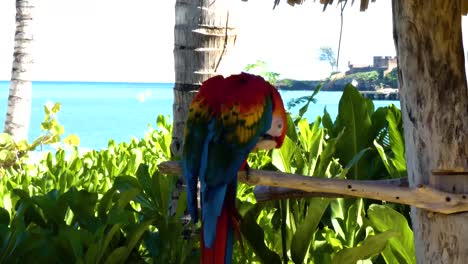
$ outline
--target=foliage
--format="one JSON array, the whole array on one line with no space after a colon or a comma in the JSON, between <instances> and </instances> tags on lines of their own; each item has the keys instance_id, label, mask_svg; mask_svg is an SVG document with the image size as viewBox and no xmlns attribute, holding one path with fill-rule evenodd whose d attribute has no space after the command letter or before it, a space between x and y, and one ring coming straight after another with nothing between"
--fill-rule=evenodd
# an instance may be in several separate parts
<instances>
[{"instance_id":1,"label":"foliage","mask_svg":"<svg viewBox=\"0 0 468 264\"><path fill-rule=\"evenodd\" d=\"M412 233L407 224L407 207L400 207L400 213L388 205L372 204L368 201L361 199L342 199L318 198L290 199L260 203L251 202L252 189L240 184L238 199L239 209L243 219L241 227L243 235L249 246L244 255L235 257L238 263L257 261L264 263L286 263L290 261L297 263L355 263L359 260L381 263L415 263ZM276 168L282 171L318 177L333 177L357 179L378 179L402 176L405 172L401 117L395 105L375 110L371 100L363 98L350 84L345 89L339 105L339 113L334 123L326 111L323 116L310 123L300 115L294 120L289 116L289 125L296 129L289 129L283 147L268 153L264 152L251 155L249 161L252 167L269 169ZM307 111L308 104L301 111Z\"/></svg>"},{"instance_id":2,"label":"foliage","mask_svg":"<svg viewBox=\"0 0 468 264\"><path fill-rule=\"evenodd\" d=\"M379 73L376 71L371 71L367 72L359 72L347 75L345 78L345 79L350 81L355 80L359 82L377 82L379 79Z\"/></svg>"},{"instance_id":3,"label":"foliage","mask_svg":"<svg viewBox=\"0 0 468 264\"><path fill-rule=\"evenodd\" d=\"M299 115L301 118L308 108L311 102L315 104L317 100L315 97L321 89L323 85L318 85L314 90L310 96L304 96L297 98L292 99L288 102L287 103L287 109L289 110L300 104L301 104L305 103L303 107L299 110Z\"/></svg>"},{"instance_id":4,"label":"foliage","mask_svg":"<svg viewBox=\"0 0 468 264\"><path fill-rule=\"evenodd\" d=\"M169 215L170 197L177 177L160 175L156 166L159 162L168 160L170 155L171 127L164 117L159 116L157 120L158 130L150 128L144 139L118 144L111 140L106 150L81 153L77 147L66 150L60 147L55 153L49 152L36 163L32 163L26 158L14 161L16 165L5 168L5 177L1 177L0 188L0 239L0 263L6 263L181 263L198 263L196 246L197 240L184 234L190 225L181 221L185 210L185 195L182 196L174 215Z\"/></svg>"},{"instance_id":5,"label":"foliage","mask_svg":"<svg viewBox=\"0 0 468 264\"><path fill-rule=\"evenodd\" d=\"M0 180L0 263L197 263L199 259L199 242L196 227L184 220L186 195L182 193L173 216L169 214L170 199L177 177L161 175L155 165L170 158L171 125L160 115L157 120L157 130L150 127L142 140L133 139L127 143L117 143L111 140L105 150L81 153L78 147L60 148L54 153L46 151L38 161L28 160L28 154L11 160L11 165L1 167L4 173ZM366 263L415 263L413 235L406 218L408 214L407 207L359 199L337 199L317 197L256 202L253 192L255 187L239 184L238 193L238 209L242 217L241 230L243 243L237 242L235 246L234 263L356 263L359 259ZM309 107L311 100L307 100L297 116L288 115L289 128L282 148L271 151L260 151L249 156L249 163L252 168L284 171L316 177L361 179L378 179L404 176L406 171L401 112L393 105L375 110L372 101L364 98L351 86L347 86L340 101L338 117L333 121L327 112L310 122L302 117ZM0 143L3 150L14 151L17 144L5 138ZM50 128L61 126L55 121L53 126L43 126L55 133L64 130Z\"/></svg>"},{"instance_id":6,"label":"foliage","mask_svg":"<svg viewBox=\"0 0 468 264\"><path fill-rule=\"evenodd\" d=\"M396 67L386 75L385 74L384 80L384 84L388 85L388 86L396 88L397 86L398 88L398 68Z\"/></svg>"},{"instance_id":7,"label":"foliage","mask_svg":"<svg viewBox=\"0 0 468 264\"><path fill-rule=\"evenodd\" d=\"M0 133L0 176L5 175L5 169L12 166L20 164L23 158L27 158L27 154L35 149L44 145L48 145L60 142L61 136L64 132L64 127L58 123L56 116L60 109L61 106L59 102L54 104L50 103L44 106L45 115L44 120L41 124L41 130L44 132L31 143L28 143L27 140L22 140L18 142L14 142L12 136L6 133ZM64 142L70 145L79 145L79 138L75 135L71 135L64 139Z\"/></svg>"},{"instance_id":8,"label":"foliage","mask_svg":"<svg viewBox=\"0 0 468 264\"><path fill-rule=\"evenodd\" d=\"M332 48L327 46L324 46L319 48L319 59L320 61L324 61L329 63L331 67L331 71L333 72L333 71L337 66L337 59L335 53Z\"/></svg>"},{"instance_id":9,"label":"foliage","mask_svg":"<svg viewBox=\"0 0 468 264\"><path fill-rule=\"evenodd\" d=\"M251 73L256 74L261 76L267 81L272 84L276 84L277 81L280 74L278 73L267 70L267 66L266 62L259 60L258 59L255 63L249 64L244 68L245 71Z\"/></svg>"}]
</instances>

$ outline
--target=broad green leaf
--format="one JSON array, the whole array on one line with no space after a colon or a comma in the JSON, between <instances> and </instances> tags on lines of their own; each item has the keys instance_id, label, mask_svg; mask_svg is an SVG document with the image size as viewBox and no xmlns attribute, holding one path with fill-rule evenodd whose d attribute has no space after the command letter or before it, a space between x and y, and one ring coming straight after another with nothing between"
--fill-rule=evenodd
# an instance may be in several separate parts
<instances>
[{"instance_id":1,"label":"broad green leaf","mask_svg":"<svg viewBox=\"0 0 468 264\"><path fill-rule=\"evenodd\" d=\"M8 211L3 208L0 208L0 225L3 225L8 226L10 222L10 215Z\"/></svg>"},{"instance_id":2,"label":"broad green leaf","mask_svg":"<svg viewBox=\"0 0 468 264\"><path fill-rule=\"evenodd\" d=\"M304 259L309 248L311 242L313 242L313 235L316 230L319 223L325 211L328 207L330 200L325 198L311 198L309 203L306 215L304 219L298 226L292 238L291 245L291 257L294 263L303 263Z\"/></svg>"},{"instance_id":3,"label":"broad green leaf","mask_svg":"<svg viewBox=\"0 0 468 264\"><path fill-rule=\"evenodd\" d=\"M287 117L287 127L286 136L290 138L293 142L296 142L298 138L298 136L295 123L294 122L292 119L290 114L288 112Z\"/></svg>"},{"instance_id":4,"label":"broad green leaf","mask_svg":"<svg viewBox=\"0 0 468 264\"><path fill-rule=\"evenodd\" d=\"M5 149L9 149L13 147L14 145L15 144L13 139L12 136L7 133L0 133L0 147Z\"/></svg>"},{"instance_id":5,"label":"broad green leaf","mask_svg":"<svg viewBox=\"0 0 468 264\"><path fill-rule=\"evenodd\" d=\"M343 245L340 239L337 238L337 234L331 229L330 229L327 227L325 227L324 230L325 231L324 234L325 238L328 243L333 249L338 251L343 249Z\"/></svg>"},{"instance_id":6,"label":"broad green leaf","mask_svg":"<svg viewBox=\"0 0 468 264\"><path fill-rule=\"evenodd\" d=\"M359 246L351 248L347 248L340 251L334 256L332 263L341 264L355 264L358 260L362 260L367 259L373 256L378 254L384 250L390 238L398 236L398 232L391 231L388 231L366 238Z\"/></svg>"},{"instance_id":7,"label":"broad green leaf","mask_svg":"<svg viewBox=\"0 0 468 264\"><path fill-rule=\"evenodd\" d=\"M363 205L363 200L364 199L360 198L354 201L348 208L346 217L345 222L345 230L346 240L347 246L352 247L356 245L356 240L355 242L356 234L359 230L359 227L362 226L362 218L361 213Z\"/></svg>"},{"instance_id":8,"label":"broad green leaf","mask_svg":"<svg viewBox=\"0 0 468 264\"><path fill-rule=\"evenodd\" d=\"M47 195L36 196L32 198L36 204L40 207L44 215L48 221L53 221L57 224L62 224L64 220L65 214L66 214L68 205L65 199L61 196L57 190L53 190L46 194Z\"/></svg>"},{"instance_id":9,"label":"broad green leaf","mask_svg":"<svg viewBox=\"0 0 468 264\"><path fill-rule=\"evenodd\" d=\"M344 199L342 198L336 198L338 199L333 199L330 204L331 214L332 219L331 220L332 225L337 235L339 235L343 240L347 239L343 229L346 229L344 222L345 216L348 212L345 212L346 208L346 204Z\"/></svg>"},{"instance_id":10,"label":"broad green leaf","mask_svg":"<svg viewBox=\"0 0 468 264\"><path fill-rule=\"evenodd\" d=\"M114 187L115 188L120 191L124 191L127 190L134 188L133 189L141 190L142 188L140 184L137 179L137 178L129 176L119 176L115 178Z\"/></svg>"},{"instance_id":11,"label":"broad green leaf","mask_svg":"<svg viewBox=\"0 0 468 264\"><path fill-rule=\"evenodd\" d=\"M19 140L21 141L17 142L17 149L20 151L26 151L31 150L31 146L29 144L26 140Z\"/></svg>"},{"instance_id":12,"label":"broad green leaf","mask_svg":"<svg viewBox=\"0 0 468 264\"><path fill-rule=\"evenodd\" d=\"M102 242L99 246L97 244L95 247L96 250L100 250L95 252L93 247L87 252L88 258L95 258L95 262L94 260L93 262L99 263L106 252L108 252L108 248L110 243L116 234L119 232L122 225L120 224L115 224L106 232L104 238Z\"/></svg>"},{"instance_id":13,"label":"broad green leaf","mask_svg":"<svg viewBox=\"0 0 468 264\"><path fill-rule=\"evenodd\" d=\"M357 164L362 158L366 152L370 150L370 148L365 148L358 152L346 165L342 172L338 177L339 178L345 178L348 173L353 167L353 166L357 166Z\"/></svg>"},{"instance_id":14,"label":"broad green leaf","mask_svg":"<svg viewBox=\"0 0 468 264\"><path fill-rule=\"evenodd\" d=\"M390 162L388 159L384 149L378 142L374 140L374 145L377 150L379 155L380 155L382 161L389 174L393 176L398 174L394 166Z\"/></svg>"},{"instance_id":15,"label":"broad green leaf","mask_svg":"<svg viewBox=\"0 0 468 264\"><path fill-rule=\"evenodd\" d=\"M313 144L312 138L313 134L309 124L308 120L304 118L299 121L297 126L299 131L299 141L303 147L306 152L310 152L312 144Z\"/></svg>"},{"instance_id":16,"label":"broad green leaf","mask_svg":"<svg viewBox=\"0 0 468 264\"><path fill-rule=\"evenodd\" d=\"M262 263L280 264L281 260L278 254L268 248L265 244L265 239L264 232L258 224L256 220L257 216L258 204L245 215L244 215L242 223L240 227L243 237L249 244L252 249L258 257Z\"/></svg>"},{"instance_id":17,"label":"broad green leaf","mask_svg":"<svg viewBox=\"0 0 468 264\"><path fill-rule=\"evenodd\" d=\"M393 164L397 171L398 175L391 175L397 177L402 177L406 172L405 149L404 139L403 132L403 125L401 115L401 111L392 104L388 108L389 110L387 115L387 119L389 127L390 146L393 154L393 156L391 160Z\"/></svg>"},{"instance_id":18,"label":"broad green leaf","mask_svg":"<svg viewBox=\"0 0 468 264\"><path fill-rule=\"evenodd\" d=\"M1 150L0 151L0 162L6 162L10 160L11 160L12 157L14 157L14 153L12 151L5 149Z\"/></svg>"},{"instance_id":19,"label":"broad green leaf","mask_svg":"<svg viewBox=\"0 0 468 264\"><path fill-rule=\"evenodd\" d=\"M183 216L185 211L187 208L187 194L185 191L180 193L179 198L177 201L176 214L174 215L178 218L182 217Z\"/></svg>"},{"instance_id":20,"label":"broad green leaf","mask_svg":"<svg viewBox=\"0 0 468 264\"><path fill-rule=\"evenodd\" d=\"M127 249L125 260L129 256L131 252L142 238L143 234L147 231L148 227L152 224L154 220L150 219L143 222L138 223L138 224L135 229L133 229L131 233L126 235L129 239L128 238Z\"/></svg>"},{"instance_id":21,"label":"broad green leaf","mask_svg":"<svg viewBox=\"0 0 468 264\"><path fill-rule=\"evenodd\" d=\"M328 136L333 137L335 136L335 131L333 122L325 106L324 111L324 113L322 119L322 123L324 128L328 130L327 131Z\"/></svg>"},{"instance_id":22,"label":"broad green leaf","mask_svg":"<svg viewBox=\"0 0 468 264\"><path fill-rule=\"evenodd\" d=\"M335 128L337 132L345 129L342 138L337 145L337 149L336 154L342 164L348 164L361 150L370 146L374 138L370 136L371 121L371 117L374 107L372 101L363 97L352 85L347 85L345 88L339 103L339 112L335 122ZM366 164L364 160L360 160L349 172L351 179L358 179L366 176Z\"/></svg>"},{"instance_id":23,"label":"broad green leaf","mask_svg":"<svg viewBox=\"0 0 468 264\"><path fill-rule=\"evenodd\" d=\"M331 163L336 150L336 145L339 141L340 140L343 133L343 131L342 131L335 137L328 140L325 145L325 146L320 154L319 152L320 158L320 160L319 165L315 171L315 175L319 175L327 176L327 171ZM331 176L333 175L329 175L329 177Z\"/></svg>"},{"instance_id":24,"label":"broad green leaf","mask_svg":"<svg viewBox=\"0 0 468 264\"><path fill-rule=\"evenodd\" d=\"M69 205L74 214L77 218L82 226L91 231L95 231L98 227L98 221L95 216L95 209L97 201L97 194L88 192L84 190L78 191L72 187L68 192L64 194Z\"/></svg>"},{"instance_id":25,"label":"broad green leaf","mask_svg":"<svg viewBox=\"0 0 468 264\"><path fill-rule=\"evenodd\" d=\"M387 124L387 120L386 120L388 112L388 107L379 107L373 114L372 112L371 119L372 123L369 134L369 137L376 138L382 131L382 130L386 128Z\"/></svg>"},{"instance_id":26,"label":"broad green leaf","mask_svg":"<svg viewBox=\"0 0 468 264\"><path fill-rule=\"evenodd\" d=\"M291 161L295 151L296 151L296 146L292 140L287 137L285 137L282 147L279 149L275 149L273 150L272 159L272 164L281 171L289 173L293 173L294 172L292 166Z\"/></svg>"},{"instance_id":27,"label":"broad green leaf","mask_svg":"<svg viewBox=\"0 0 468 264\"><path fill-rule=\"evenodd\" d=\"M368 216L374 228L380 232L384 232L389 230L399 232L400 236L390 239L389 243L391 252L383 253L383 257L388 260L393 259L399 263L416 263L415 254L415 250L413 233L409 226L405 217L388 206L373 204L368 208Z\"/></svg>"},{"instance_id":28,"label":"broad green leaf","mask_svg":"<svg viewBox=\"0 0 468 264\"><path fill-rule=\"evenodd\" d=\"M59 112L61 107L61 104L57 102L58 103L56 103L52 106L51 111L54 115L55 114Z\"/></svg>"},{"instance_id":29,"label":"broad green leaf","mask_svg":"<svg viewBox=\"0 0 468 264\"><path fill-rule=\"evenodd\" d=\"M119 247L112 251L110 255L109 255L104 263L105 264L110 264L125 263L126 258L127 254L127 247L123 246L121 247Z\"/></svg>"}]
</instances>

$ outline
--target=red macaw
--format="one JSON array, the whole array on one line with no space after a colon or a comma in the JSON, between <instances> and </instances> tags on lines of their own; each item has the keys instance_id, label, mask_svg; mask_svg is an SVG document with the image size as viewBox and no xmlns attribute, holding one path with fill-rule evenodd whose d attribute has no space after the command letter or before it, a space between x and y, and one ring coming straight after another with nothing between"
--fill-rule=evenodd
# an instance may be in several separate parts
<instances>
[{"instance_id":1,"label":"red macaw","mask_svg":"<svg viewBox=\"0 0 468 264\"><path fill-rule=\"evenodd\" d=\"M237 172L244 167L248 154L256 148L271 149L282 145L286 132L286 113L279 92L261 77L243 73L225 78L221 76L213 77L203 83L197 95L192 102L186 125L182 161L183 173L187 187L188 207L192 221L198 222L197 189L197 181L200 180L202 233L201 238L201 263L231 263L232 257L234 228L238 228L237 213L235 209L235 201L237 186Z\"/></svg>"}]
</instances>

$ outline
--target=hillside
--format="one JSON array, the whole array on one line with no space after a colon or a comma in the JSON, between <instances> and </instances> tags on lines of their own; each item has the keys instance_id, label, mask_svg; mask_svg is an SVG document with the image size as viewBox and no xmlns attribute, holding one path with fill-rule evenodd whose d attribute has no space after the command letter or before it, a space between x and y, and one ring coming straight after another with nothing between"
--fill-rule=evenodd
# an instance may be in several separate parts
<instances>
[{"instance_id":1,"label":"hillside","mask_svg":"<svg viewBox=\"0 0 468 264\"><path fill-rule=\"evenodd\" d=\"M397 67L384 77L380 75L377 71L362 72L341 76L335 75L331 78L328 78L324 80L299 80L285 79L279 80L276 84L277 87L282 90L314 90L315 87L321 83L323 83L322 91L342 91L347 83L353 83L359 91L373 91L382 88L398 88L398 78Z\"/></svg>"}]
</instances>

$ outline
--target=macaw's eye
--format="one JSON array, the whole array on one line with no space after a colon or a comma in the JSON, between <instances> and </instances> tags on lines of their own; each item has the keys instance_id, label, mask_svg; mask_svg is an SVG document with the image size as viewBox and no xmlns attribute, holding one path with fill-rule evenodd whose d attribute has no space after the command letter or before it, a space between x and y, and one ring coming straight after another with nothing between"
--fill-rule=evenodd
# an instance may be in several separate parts
<instances>
[{"instance_id":1,"label":"macaw's eye","mask_svg":"<svg viewBox=\"0 0 468 264\"><path fill-rule=\"evenodd\" d=\"M282 123L279 123L277 126L278 129L282 129L283 125Z\"/></svg>"}]
</instances>

